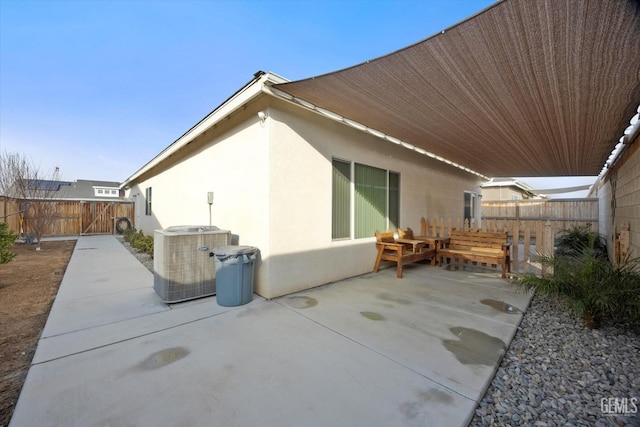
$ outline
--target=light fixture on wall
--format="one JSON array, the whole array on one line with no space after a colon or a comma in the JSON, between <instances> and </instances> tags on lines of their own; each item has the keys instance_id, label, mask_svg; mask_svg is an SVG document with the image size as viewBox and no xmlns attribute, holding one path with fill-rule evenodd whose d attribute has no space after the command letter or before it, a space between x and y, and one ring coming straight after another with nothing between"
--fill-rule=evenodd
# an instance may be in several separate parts
<instances>
[{"instance_id":1,"label":"light fixture on wall","mask_svg":"<svg viewBox=\"0 0 640 427\"><path fill-rule=\"evenodd\" d=\"M209 226L213 225L212 224L212 219L211 210L214 198L214 193L212 192L208 192L207 195L207 200L209 207Z\"/></svg>"},{"instance_id":2,"label":"light fixture on wall","mask_svg":"<svg viewBox=\"0 0 640 427\"><path fill-rule=\"evenodd\" d=\"M263 111L259 111L257 114L258 117L262 124L264 124L266 120L267 116L265 112Z\"/></svg>"}]
</instances>

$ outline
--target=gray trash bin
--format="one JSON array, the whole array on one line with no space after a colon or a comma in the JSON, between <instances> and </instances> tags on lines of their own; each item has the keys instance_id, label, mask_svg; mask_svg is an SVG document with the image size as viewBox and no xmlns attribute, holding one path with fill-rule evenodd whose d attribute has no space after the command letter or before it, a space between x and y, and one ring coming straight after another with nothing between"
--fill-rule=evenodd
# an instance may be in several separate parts
<instances>
[{"instance_id":1,"label":"gray trash bin","mask_svg":"<svg viewBox=\"0 0 640 427\"><path fill-rule=\"evenodd\" d=\"M222 246L217 248L213 251L216 273L216 298L219 305L229 307L243 305L248 303L253 299L254 265L258 249L251 246Z\"/></svg>"}]
</instances>

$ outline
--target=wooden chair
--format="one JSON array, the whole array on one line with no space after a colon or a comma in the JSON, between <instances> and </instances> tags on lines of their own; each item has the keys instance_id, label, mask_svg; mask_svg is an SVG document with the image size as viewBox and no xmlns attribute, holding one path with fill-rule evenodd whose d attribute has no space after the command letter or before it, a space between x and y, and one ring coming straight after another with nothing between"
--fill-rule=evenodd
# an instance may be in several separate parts
<instances>
[{"instance_id":1,"label":"wooden chair","mask_svg":"<svg viewBox=\"0 0 640 427\"><path fill-rule=\"evenodd\" d=\"M414 239L414 235L413 230L409 227L407 227L406 231L404 231L400 228L398 228L398 237L402 239L408 239L412 240Z\"/></svg>"},{"instance_id":2,"label":"wooden chair","mask_svg":"<svg viewBox=\"0 0 640 427\"><path fill-rule=\"evenodd\" d=\"M380 262L384 260L389 261L396 262L397 266L397 278L403 278L403 265L422 260L435 258L436 254L435 248L428 248L424 242L410 239L402 239L404 242L397 242L392 231L381 232L376 229L376 237L377 255L373 271L377 272L379 268Z\"/></svg>"}]
</instances>

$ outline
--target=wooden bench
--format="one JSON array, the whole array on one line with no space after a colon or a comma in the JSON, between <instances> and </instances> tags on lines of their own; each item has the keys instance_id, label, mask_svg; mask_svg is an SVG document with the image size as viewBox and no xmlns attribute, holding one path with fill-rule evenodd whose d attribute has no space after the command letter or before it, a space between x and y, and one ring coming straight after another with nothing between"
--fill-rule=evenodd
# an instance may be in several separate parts
<instances>
[{"instance_id":1,"label":"wooden bench","mask_svg":"<svg viewBox=\"0 0 640 427\"><path fill-rule=\"evenodd\" d=\"M425 242L419 240L405 239L399 239L396 242L392 231L382 232L376 231L376 244L378 252L374 266L374 272L378 271L380 263L383 260L396 262L397 266L397 278L403 278L403 265L427 259L433 259L436 255L436 248L429 248Z\"/></svg>"},{"instance_id":2,"label":"wooden bench","mask_svg":"<svg viewBox=\"0 0 640 427\"><path fill-rule=\"evenodd\" d=\"M507 232L502 233L471 231L452 231L450 237L439 242L438 255L441 267L446 259L448 264L454 259L462 260L466 263L470 260L473 264L492 265L495 269L498 265L502 265L502 278L507 278L507 272L511 273L510 258L510 251L511 243L508 243Z\"/></svg>"}]
</instances>

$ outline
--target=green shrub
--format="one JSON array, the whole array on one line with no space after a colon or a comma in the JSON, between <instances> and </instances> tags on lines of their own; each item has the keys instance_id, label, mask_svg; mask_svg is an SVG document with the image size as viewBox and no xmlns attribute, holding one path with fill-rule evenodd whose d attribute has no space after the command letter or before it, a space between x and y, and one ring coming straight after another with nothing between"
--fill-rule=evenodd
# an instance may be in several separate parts
<instances>
[{"instance_id":1,"label":"green shrub","mask_svg":"<svg viewBox=\"0 0 640 427\"><path fill-rule=\"evenodd\" d=\"M130 229L124 230L122 234L125 241L129 243L131 242L132 235L135 233L135 230L131 228Z\"/></svg>"},{"instance_id":2,"label":"green shrub","mask_svg":"<svg viewBox=\"0 0 640 427\"><path fill-rule=\"evenodd\" d=\"M15 243L15 240L19 237L16 233L9 229L7 223L0 223L0 264L4 264L8 262L15 257L15 254L11 252L11 250Z\"/></svg>"},{"instance_id":3,"label":"green shrub","mask_svg":"<svg viewBox=\"0 0 640 427\"><path fill-rule=\"evenodd\" d=\"M142 230L135 231L137 230L128 229L123 232L123 236L124 240L130 244L134 248L138 251L148 254L153 257L154 247L154 240L153 236L149 236L144 234Z\"/></svg>"},{"instance_id":4,"label":"green shrub","mask_svg":"<svg viewBox=\"0 0 640 427\"><path fill-rule=\"evenodd\" d=\"M537 255L534 260L553 271L551 276L541 278L531 273L517 275L514 284L525 290L534 290L542 294L562 297L568 304L570 309L582 318L584 326L591 329L596 328L603 319L640 319L640 259L629 259L619 265L614 265L606 258L606 246L604 252L597 239L589 238L587 244L582 244L566 252L558 251L552 256Z\"/></svg>"}]
</instances>

